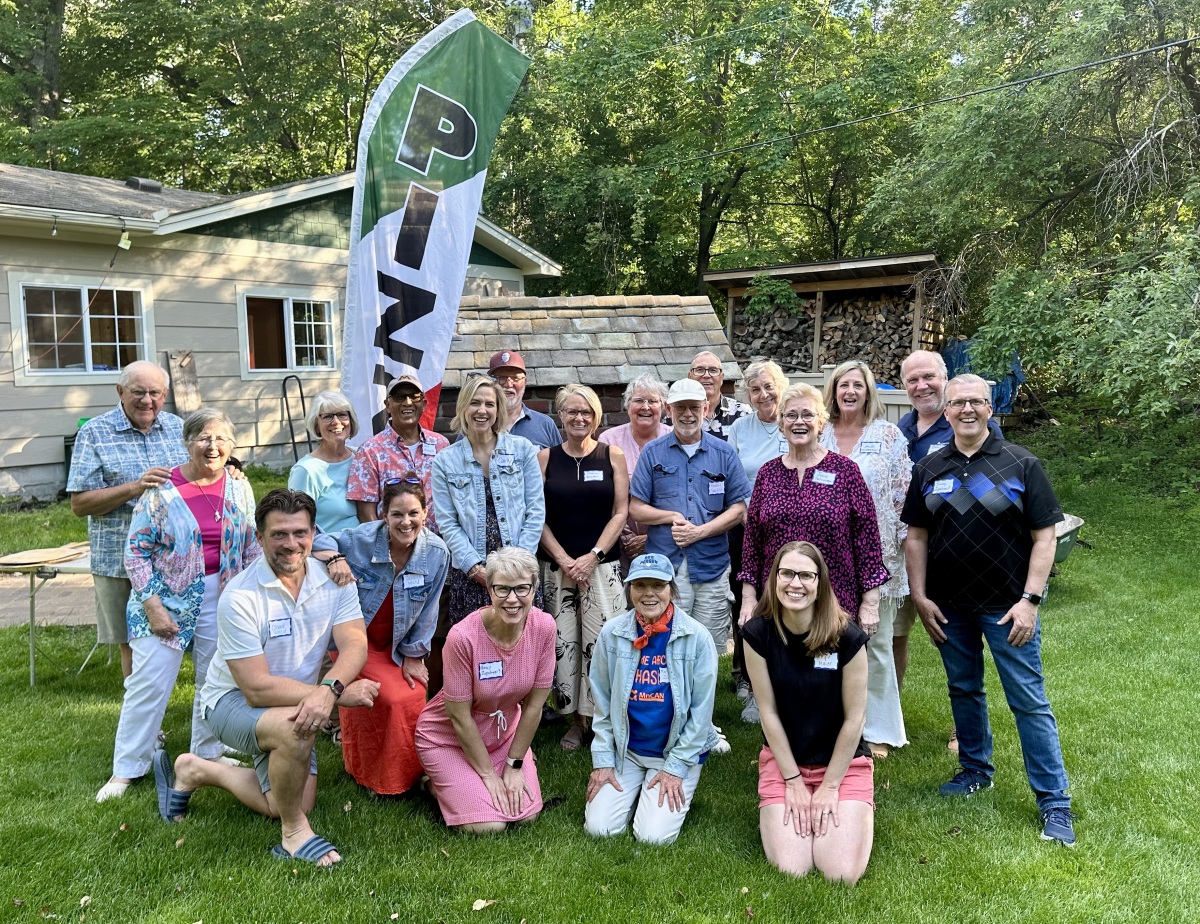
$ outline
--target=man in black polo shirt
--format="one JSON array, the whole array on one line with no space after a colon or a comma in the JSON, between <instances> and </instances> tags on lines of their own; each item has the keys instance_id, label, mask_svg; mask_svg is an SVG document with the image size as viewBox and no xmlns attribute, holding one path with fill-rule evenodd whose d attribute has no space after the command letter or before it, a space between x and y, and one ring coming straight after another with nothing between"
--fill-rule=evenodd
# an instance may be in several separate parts
<instances>
[{"instance_id":1,"label":"man in black polo shirt","mask_svg":"<svg viewBox=\"0 0 1200 924\"><path fill-rule=\"evenodd\" d=\"M983 639L987 641L1019 733L1027 775L1044 823L1042 838L1073 846L1075 839L1057 725L1045 693L1040 652L1038 605L1055 556L1055 526L1064 516L1037 457L989 432L990 388L978 375L959 375L948 383L946 415L955 434L951 443L917 462L901 519L910 525L905 545L911 596L924 625L942 655L959 742L960 772L940 789L941 796L965 796L992 787L992 738L984 689Z\"/></svg>"}]
</instances>

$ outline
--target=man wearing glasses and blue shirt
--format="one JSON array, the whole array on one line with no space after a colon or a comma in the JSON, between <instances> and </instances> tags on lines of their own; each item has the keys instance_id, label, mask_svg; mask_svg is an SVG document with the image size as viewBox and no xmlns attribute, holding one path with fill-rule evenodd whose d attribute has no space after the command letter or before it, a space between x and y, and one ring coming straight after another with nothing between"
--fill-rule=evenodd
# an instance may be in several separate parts
<instances>
[{"instance_id":1,"label":"man wearing glasses and blue shirt","mask_svg":"<svg viewBox=\"0 0 1200 924\"><path fill-rule=\"evenodd\" d=\"M171 469L189 460L182 438L182 419L163 409L169 389L168 373L150 361L134 361L123 369L116 388L119 406L84 423L76 438L67 486L74 515L89 517L88 529L99 644L120 644L122 675L128 677L133 663L126 622L126 606L132 589L123 563L134 506L145 491L171 480Z\"/></svg>"},{"instance_id":2,"label":"man wearing glasses and blue shirt","mask_svg":"<svg viewBox=\"0 0 1200 924\"><path fill-rule=\"evenodd\" d=\"M1075 840L1068 785L1056 721L1046 696L1040 652L1041 638L1038 611L1056 552L1055 526L1064 516L1039 460L1028 451L994 435L987 426L991 417L990 388L982 378L968 374L956 376L948 385L946 414L954 435L950 443L916 463L901 518L910 526L904 546L912 600L943 661L958 735L961 771L939 789L942 797L965 797L993 786L993 744L984 689L983 641L987 642L1019 735L1027 777L1036 797L1043 824L1042 838L1073 847Z\"/></svg>"},{"instance_id":3,"label":"man wearing glasses and blue shirt","mask_svg":"<svg viewBox=\"0 0 1200 924\"><path fill-rule=\"evenodd\" d=\"M527 376L525 364L520 354L514 351L505 350L494 354L489 363L489 374L500 387L504 394L510 433L528 440L541 450L562 444L562 437L555 422L551 417L522 404L527 382Z\"/></svg>"}]
</instances>

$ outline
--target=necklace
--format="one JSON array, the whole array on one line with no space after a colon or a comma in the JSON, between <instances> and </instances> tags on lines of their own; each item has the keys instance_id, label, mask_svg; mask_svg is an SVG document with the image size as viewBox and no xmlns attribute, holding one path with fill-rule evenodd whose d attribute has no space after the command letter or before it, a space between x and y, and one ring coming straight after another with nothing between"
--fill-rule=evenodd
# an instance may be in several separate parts
<instances>
[{"instance_id":1,"label":"necklace","mask_svg":"<svg viewBox=\"0 0 1200 924\"><path fill-rule=\"evenodd\" d=\"M582 481L581 465L582 461L590 456L595 447L584 452L583 456L578 457L574 456L569 452L564 444L562 448L564 454L575 461L576 466L577 482Z\"/></svg>"},{"instance_id":2,"label":"necklace","mask_svg":"<svg viewBox=\"0 0 1200 924\"><path fill-rule=\"evenodd\" d=\"M213 522L220 522L221 518L221 511L223 507L223 496L224 472L221 478L215 484L220 485L222 502L218 505L214 505L210 496L205 490L205 486L200 485L195 482L191 482L198 492L200 496L204 498L206 503L213 512Z\"/></svg>"}]
</instances>

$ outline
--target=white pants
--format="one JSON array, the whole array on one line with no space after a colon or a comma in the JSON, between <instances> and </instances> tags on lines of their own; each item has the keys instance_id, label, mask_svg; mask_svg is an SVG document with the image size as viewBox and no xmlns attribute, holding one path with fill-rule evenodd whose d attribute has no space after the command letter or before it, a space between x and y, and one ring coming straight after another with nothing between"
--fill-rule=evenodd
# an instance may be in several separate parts
<instances>
[{"instance_id":1,"label":"white pants","mask_svg":"<svg viewBox=\"0 0 1200 924\"><path fill-rule=\"evenodd\" d=\"M881 595L879 606L880 623L877 633L871 637L867 645L868 691L865 726L862 737L868 742L902 748L907 742L893 654L894 625L900 600Z\"/></svg>"},{"instance_id":2,"label":"white pants","mask_svg":"<svg viewBox=\"0 0 1200 924\"><path fill-rule=\"evenodd\" d=\"M620 792L610 785L605 785L585 807L585 830L591 836L611 836L623 833L632 818L634 838L641 842L666 845L675 841L687 815L700 776L701 765L694 765L682 783L685 800L683 808L676 812L671 811L666 799L659 807L660 787L647 790L646 786L662 767L664 760L643 757L627 750L622 770L614 772L622 788Z\"/></svg>"},{"instance_id":3,"label":"white pants","mask_svg":"<svg viewBox=\"0 0 1200 924\"><path fill-rule=\"evenodd\" d=\"M162 642L158 637L150 636L131 640L133 656L132 672L125 680L125 690L114 748L113 775L119 778L135 779L149 773L156 741L183 658L183 652ZM218 575L204 577L204 595L192 643L192 652L195 671L195 693L192 718L191 752L203 758L210 759L222 756L223 746L203 721L200 694L217 641L217 623Z\"/></svg>"},{"instance_id":4,"label":"white pants","mask_svg":"<svg viewBox=\"0 0 1200 924\"><path fill-rule=\"evenodd\" d=\"M678 605L690 616L706 628L713 638L718 656L726 654L731 628L731 594L729 586L730 567L727 567L715 580L704 582L692 582L689 578L686 556L675 575L679 593Z\"/></svg>"}]
</instances>

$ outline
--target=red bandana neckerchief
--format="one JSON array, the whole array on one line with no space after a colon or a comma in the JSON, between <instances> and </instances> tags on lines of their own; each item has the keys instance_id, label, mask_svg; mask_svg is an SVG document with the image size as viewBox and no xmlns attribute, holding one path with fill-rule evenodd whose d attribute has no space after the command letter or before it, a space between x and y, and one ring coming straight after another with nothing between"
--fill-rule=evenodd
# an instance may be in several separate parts
<instances>
[{"instance_id":1,"label":"red bandana neckerchief","mask_svg":"<svg viewBox=\"0 0 1200 924\"><path fill-rule=\"evenodd\" d=\"M644 633L633 641L634 648L640 650L645 648L648 644L652 635L669 631L671 619L674 611L674 606L672 602L661 617L654 622L650 623L645 622L641 615L635 611L635 618Z\"/></svg>"}]
</instances>

